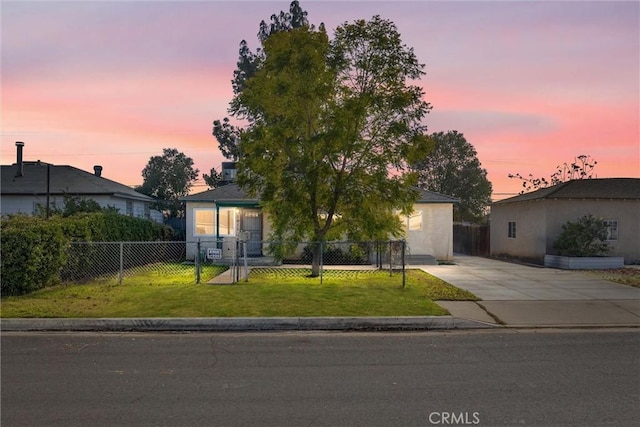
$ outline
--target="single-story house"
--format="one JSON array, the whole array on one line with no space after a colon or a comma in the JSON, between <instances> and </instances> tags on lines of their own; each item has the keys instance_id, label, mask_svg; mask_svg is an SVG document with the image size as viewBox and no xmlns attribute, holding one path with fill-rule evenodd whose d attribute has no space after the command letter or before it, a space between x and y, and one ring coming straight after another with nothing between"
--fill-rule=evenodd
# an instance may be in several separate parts
<instances>
[{"instance_id":1,"label":"single-story house","mask_svg":"<svg viewBox=\"0 0 640 427\"><path fill-rule=\"evenodd\" d=\"M23 143L16 143L17 149L17 162L11 165L1 165L0 210L1 215L20 213L34 214L38 206L45 208L49 199L49 205L59 208L63 208L65 195L91 199L103 207L113 207L123 214L162 222L162 214L150 208L154 198L137 192L133 189L123 184L101 177L103 166L95 166L93 174L68 165L54 165L39 161L23 161L22 155Z\"/></svg>"},{"instance_id":2,"label":"single-story house","mask_svg":"<svg viewBox=\"0 0 640 427\"><path fill-rule=\"evenodd\" d=\"M492 256L509 256L527 259L542 264L545 254L555 254L552 246L560 234L563 225L570 221L574 222L581 217L590 214L605 220L607 225L608 242L612 248L610 255L624 257L626 264L640 262L640 178L608 178L597 179L574 180L495 202L491 205L490 226L490 244Z\"/></svg>"},{"instance_id":3,"label":"single-story house","mask_svg":"<svg viewBox=\"0 0 640 427\"><path fill-rule=\"evenodd\" d=\"M236 239L243 231L248 239L247 251L249 256L263 256L263 241L267 239L271 231L267 215L263 213L258 199L247 196L237 184L229 183L214 189L191 195L183 199L186 203L186 240L191 243L200 241L202 250L215 245L225 254L233 250ZM406 218L406 239L410 255L409 262L424 263L435 260L451 260L453 256L453 205L458 201L451 197L420 189L420 199L415 203L413 213ZM194 257L194 245L188 245L188 257Z\"/></svg>"}]
</instances>

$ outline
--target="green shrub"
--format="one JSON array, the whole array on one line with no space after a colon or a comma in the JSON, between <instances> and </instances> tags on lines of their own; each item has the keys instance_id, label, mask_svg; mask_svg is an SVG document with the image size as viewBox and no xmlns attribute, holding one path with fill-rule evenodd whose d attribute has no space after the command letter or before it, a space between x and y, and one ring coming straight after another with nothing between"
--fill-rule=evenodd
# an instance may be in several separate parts
<instances>
[{"instance_id":1,"label":"green shrub","mask_svg":"<svg viewBox=\"0 0 640 427\"><path fill-rule=\"evenodd\" d=\"M1 289L2 295L17 295L30 292L58 282L60 271L66 262L69 238L65 236L59 223L47 221L36 217L18 216L2 220L1 231L1 246L2 250L1 265Z\"/></svg>"},{"instance_id":2,"label":"green shrub","mask_svg":"<svg viewBox=\"0 0 640 427\"><path fill-rule=\"evenodd\" d=\"M553 245L554 249L557 250L559 255L566 256L586 257L593 256L602 256L607 254L610 249L610 247L606 241L607 234L605 221L590 214L580 218L575 222L568 221L562 228L562 232Z\"/></svg>"},{"instance_id":3,"label":"green shrub","mask_svg":"<svg viewBox=\"0 0 640 427\"><path fill-rule=\"evenodd\" d=\"M368 251L360 245L356 243L350 243L345 248L345 244L339 244L325 243L323 246L323 265L353 265L366 264L368 261ZM313 258L313 248L305 245L301 259L303 263L310 264Z\"/></svg>"},{"instance_id":4,"label":"green shrub","mask_svg":"<svg viewBox=\"0 0 640 427\"><path fill-rule=\"evenodd\" d=\"M71 272L84 269L98 258L94 252L99 249L89 247L83 252L74 257L74 265L67 265L70 242L145 241L170 240L173 235L170 228L149 220L121 215L114 212L104 211L103 212L81 213L67 217L53 216L48 220L36 216L14 215L1 219L1 291L3 296L24 294L58 282L63 268Z\"/></svg>"}]
</instances>

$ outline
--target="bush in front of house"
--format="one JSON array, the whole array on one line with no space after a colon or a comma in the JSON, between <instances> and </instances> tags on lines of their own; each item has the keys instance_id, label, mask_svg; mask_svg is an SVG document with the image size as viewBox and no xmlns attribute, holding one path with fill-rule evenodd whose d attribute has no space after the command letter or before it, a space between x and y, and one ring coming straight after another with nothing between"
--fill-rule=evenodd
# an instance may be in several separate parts
<instances>
[{"instance_id":1,"label":"bush in front of house","mask_svg":"<svg viewBox=\"0 0 640 427\"><path fill-rule=\"evenodd\" d=\"M38 217L16 216L2 219L0 236L1 240L2 256L0 261L2 274L1 281L1 292L3 296L25 294L59 282L59 274L67 259L67 251L69 240L65 235L59 223L55 221L47 221Z\"/></svg>"},{"instance_id":2,"label":"bush in front of house","mask_svg":"<svg viewBox=\"0 0 640 427\"><path fill-rule=\"evenodd\" d=\"M349 243L345 245L345 243L325 243L323 246L323 265L353 265L368 264L368 254L367 250L357 243ZM310 264L313 258L313 248L305 245L301 259L303 263Z\"/></svg>"},{"instance_id":3,"label":"bush in front of house","mask_svg":"<svg viewBox=\"0 0 640 427\"><path fill-rule=\"evenodd\" d=\"M580 218L575 222L569 221L563 225L561 233L553 245L554 249L562 256L581 257L588 257L603 256L607 254L611 248L606 241L607 235L606 224L604 220L589 214Z\"/></svg>"},{"instance_id":4,"label":"bush in front of house","mask_svg":"<svg viewBox=\"0 0 640 427\"><path fill-rule=\"evenodd\" d=\"M1 265L1 292L3 296L25 294L59 282L62 269L84 269L90 263L95 263L96 258L88 248L74 259L74 265L68 265L68 253L71 242L138 241L149 241L170 240L172 236L171 229L153 221L121 215L114 212L82 213L67 217L55 216L47 220L37 216L15 215L1 218L1 246L2 250Z\"/></svg>"}]
</instances>

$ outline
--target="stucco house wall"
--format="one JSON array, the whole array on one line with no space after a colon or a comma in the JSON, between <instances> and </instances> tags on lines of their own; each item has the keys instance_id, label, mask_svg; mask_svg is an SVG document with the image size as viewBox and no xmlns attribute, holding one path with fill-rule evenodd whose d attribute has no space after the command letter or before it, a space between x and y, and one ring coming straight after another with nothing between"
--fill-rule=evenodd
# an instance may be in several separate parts
<instances>
[{"instance_id":1,"label":"stucco house wall","mask_svg":"<svg viewBox=\"0 0 640 427\"><path fill-rule=\"evenodd\" d=\"M409 218L405 227L407 244L409 249L409 253L413 255L430 255L439 260L449 261L453 259L453 203L433 203L429 204L421 203L414 204L414 214L421 214L422 218L422 226L418 229L412 229Z\"/></svg>"},{"instance_id":2,"label":"stucco house wall","mask_svg":"<svg viewBox=\"0 0 640 427\"><path fill-rule=\"evenodd\" d=\"M186 220L187 256L191 258L195 257L198 239L203 251L208 247L218 247L223 249L223 255L233 253L237 232L241 231L240 216L244 209L259 209L258 201L254 199L244 198L242 192L236 184L228 184L211 190L188 196L184 200L186 204ZM428 255L440 260L451 260L453 256L453 204L458 201L450 197L426 191L420 191L420 201L414 205L414 213L409 217L402 218L405 222L406 237L410 256L418 255ZM207 236L196 232L195 225L195 213L200 209L215 211L217 204L223 209L236 209L236 235L230 235L220 234L222 243L216 243L216 232L212 230ZM261 214L261 233L260 240L265 241L272 231L267 214ZM267 253L267 243L262 243L263 253Z\"/></svg>"},{"instance_id":3,"label":"stucco house wall","mask_svg":"<svg viewBox=\"0 0 640 427\"><path fill-rule=\"evenodd\" d=\"M241 226L240 215L242 211L243 207L237 207L233 208L235 212L235 234L221 234L219 243L215 230L210 233L196 233L195 226L195 219L196 211L203 209L216 212L216 202L200 201L187 201L185 209L186 223L187 259L193 259L197 251L197 243L199 240L201 250L206 252L207 248L219 248L223 250L223 256L226 258L231 258L236 246L236 242ZM265 240L271 231L271 227L266 215L261 215L261 222L262 230L258 240ZM266 243L264 246L266 253Z\"/></svg>"},{"instance_id":4,"label":"stucco house wall","mask_svg":"<svg viewBox=\"0 0 640 427\"><path fill-rule=\"evenodd\" d=\"M542 264L545 254L555 254L553 245L567 221L575 221L584 216L590 214L603 219L617 222L617 239L608 241L612 249L608 254L612 256L622 256L627 264L640 262L640 179L628 178L611 178L576 181L572 181L494 203L491 208L490 236L492 257L506 255L529 259ZM509 237L509 222L516 222L516 238Z\"/></svg>"},{"instance_id":5,"label":"stucco house wall","mask_svg":"<svg viewBox=\"0 0 640 427\"><path fill-rule=\"evenodd\" d=\"M536 201L517 203L506 205L496 205L491 208L490 227L490 247L492 256L502 256L506 255L527 258L536 258L543 257L546 246L547 223L546 218L546 208L543 206L544 202ZM509 237L509 222L516 223L515 237Z\"/></svg>"},{"instance_id":6,"label":"stucco house wall","mask_svg":"<svg viewBox=\"0 0 640 427\"><path fill-rule=\"evenodd\" d=\"M20 213L31 215L36 213L36 206L39 205L44 209L46 205L46 195L34 195L30 196L22 195L7 195L2 197L2 203L1 210L3 215ZM103 208L112 207L118 210L119 213L126 214L141 218L149 218L150 214L147 203L136 200L132 200L128 209L127 200L111 196L95 195L83 195L82 197L93 200ZM64 196L53 195L49 198L51 207L61 208L60 209L64 207Z\"/></svg>"},{"instance_id":7,"label":"stucco house wall","mask_svg":"<svg viewBox=\"0 0 640 427\"><path fill-rule=\"evenodd\" d=\"M562 225L569 221L575 221L588 213L603 219L617 221L618 229L618 240L608 242L612 249L608 254L612 256L623 256L627 263L640 259L640 200L611 200L552 200L546 201L547 223L547 241L546 250L548 254L554 254L553 243L561 233Z\"/></svg>"}]
</instances>

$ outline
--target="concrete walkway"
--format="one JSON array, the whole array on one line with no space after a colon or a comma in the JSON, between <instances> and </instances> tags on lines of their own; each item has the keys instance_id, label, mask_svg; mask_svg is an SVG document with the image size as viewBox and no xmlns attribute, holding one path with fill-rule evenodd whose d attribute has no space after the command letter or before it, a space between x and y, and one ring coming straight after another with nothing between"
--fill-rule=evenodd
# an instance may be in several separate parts
<instances>
[{"instance_id":1,"label":"concrete walkway","mask_svg":"<svg viewBox=\"0 0 640 427\"><path fill-rule=\"evenodd\" d=\"M454 259L455 265L422 266L423 270L456 286L471 292L483 300L477 303L438 301L440 305L448 309L454 317L498 323L515 327L562 326L640 326L640 289L603 280L583 272L562 270L516 264L479 257L456 255Z\"/></svg>"}]
</instances>

